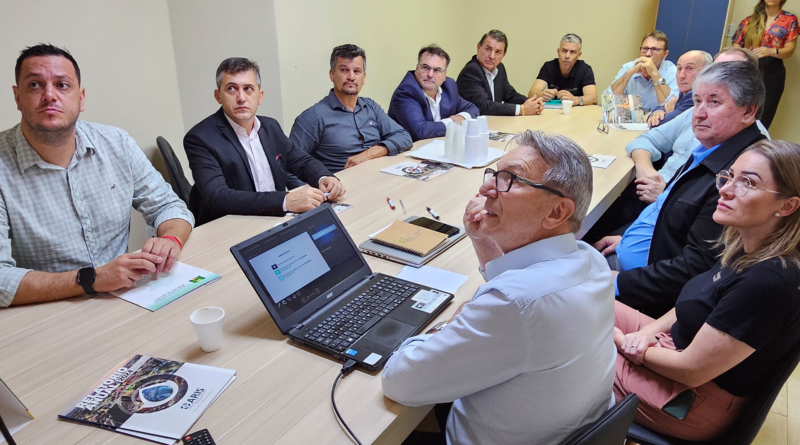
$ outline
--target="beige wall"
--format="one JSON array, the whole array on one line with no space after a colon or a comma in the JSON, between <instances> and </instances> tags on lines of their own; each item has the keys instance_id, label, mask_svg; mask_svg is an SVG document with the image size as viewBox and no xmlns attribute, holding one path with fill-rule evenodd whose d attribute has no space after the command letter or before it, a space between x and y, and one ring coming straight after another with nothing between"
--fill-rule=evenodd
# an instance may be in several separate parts
<instances>
[{"instance_id":1,"label":"beige wall","mask_svg":"<svg viewBox=\"0 0 800 445\"><path fill-rule=\"evenodd\" d=\"M129 132L151 161L156 150L155 138L161 134L171 141L180 141L184 131L168 12L165 0L76 0L56 3L44 0L0 1L0 15L3 19L0 30L0 129L7 129L19 122L20 115L15 106L11 86L15 83L13 67L20 49L41 42L48 42L69 49L78 62L82 72L82 85L86 90L86 111L81 115L82 119L120 127ZM145 224L138 212L133 212L130 248L139 249L145 238Z\"/></svg>"},{"instance_id":2,"label":"beige wall","mask_svg":"<svg viewBox=\"0 0 800 445\"><path fill-rule=\"evenodd\" d=\"M232 3L215 0L168 0L170 20L184 125L186 132L203 119L218 110L219 105L214 98L216 68L227 57L245 57L258 61L260 68L265 99L259 109L259 114L267 115L282 121L281 80L278 65L278 51L274 9L272 0L243 0ZM182 147L181 139L172 143Z\"/></svg>"},{"instance_id":3,"label":"beige wall","mask_svg":"<svg viewBox=\"0 0 800 445\"><path fill-rule=\"evenodd\" d=\"M288 133L297 114L321 99L332 86L328 76L330 51L335 45L352 42L366 49L368 76L362 94L375 100L386 110L392 93L407 70L414 69L418 49L429 43L436 42L449 53L452 60L448 75L454 79L472 55L482 34L492 28L500 29L509 35L509 52L504 60L513 86L525 95L537 75L542 63L555 57L560 37L569 32L577 33L584 41L583 59L593 66L599 90L607 87L622 64L636 58L641 37L654 28L658 4L657 0L615 0L611 1L579 0L561 3L558 9L569 9L568 20L556 19L552 0L495 0L488 8L483 1L472 0L453 2L352 0L345 9L341 3L303 0L275 0L279 49L284 129ZM544 11L553 16L539 18Z\"/></svg>"},{"instance_id":4,"label":"beige wall","mask_svg":"<svg viewBox=\"0 0 800 445\"><path fill-rule=\"evenodd\" d=\"M787 71L785 88L774 120L769 130L773 139L785 140L800 144L800 128L797 124L797 116L794 111L800 109L800 48L788 59L784 59ZM745 17L751 15L756 4L757 0L731 0L734 5L729 23L738 25ZM796 2L787 2L786 10L795 14L800 14L800 5ZM730 42L729 38L726 43Z\"/></svg>"}]
</instances>

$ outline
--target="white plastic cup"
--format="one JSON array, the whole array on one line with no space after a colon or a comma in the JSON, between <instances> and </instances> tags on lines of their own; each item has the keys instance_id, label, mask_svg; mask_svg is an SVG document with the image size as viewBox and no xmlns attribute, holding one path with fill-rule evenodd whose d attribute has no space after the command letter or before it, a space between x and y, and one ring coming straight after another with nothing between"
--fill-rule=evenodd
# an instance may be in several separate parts
<instances>
[{"instance_id":1,"label":"white plastic cup","mask_svg":"<svg viewBox=\"0 0 800 445\"><path fill-rule=\"evenodd\" d=\"M216 307L207 307L195 311L190 315L190 320L194 326L202 350L206 352L212 352L221 348L223 335L223 324L225 312L222 308Z\"/></svg>"},{"instance_id":2,"label":"white plastic cup","mask_svg":"<svg viewBox=\"0 0 800 445\"><path fill-rule=\"evenodd\" d=\"M569 114L572 108L574 102L570 100L562 100L562 108L563 114Z\"/></svg>"},{"instance_id":3,"label":"white plastic cup","mask_svg":"<svg viewBox=\"0 0 800 445\"><path fill-rule=\"evenodd\" d=\"M481 141L482 149L485 153L485 156L488 157L489 137L488 121L486 116L479 116L477 119L480 130Z\"/></svg>"},{"instance_id":4,"label":"white plastic cup","mask_svg":"<svg viewBox=\"0 0 800 445\"><path fill-rule=\"evenodd\" d=\"M452 159L453 162L460 163L464 161L465 142L468 124L465 120L460 124L456 125L456 131L454 135L454 155Z\"/></svg>"},{"instance_id":5,"label":"white plastic cup","mask_svg":"<svg viewBox=\"0 0 800 445\"><path fill-rule=\"evenodd\" d=\"M456 148L455 143L456 123L451 121L451 122L446 123L445 149L445 158L450 159L455 159L455 154Z\"/></svg>"},{"instance_id":6,"label":"white plastic cup","mask_svg":"<svg viewBox=\"0 0 800 445\"><path fill-rule=\"evenodd\" d=\"M466 122L467 126L466 137L476 137L480 135L480 128L477 119L468 119Z\"/></svg>"}]
</instances>

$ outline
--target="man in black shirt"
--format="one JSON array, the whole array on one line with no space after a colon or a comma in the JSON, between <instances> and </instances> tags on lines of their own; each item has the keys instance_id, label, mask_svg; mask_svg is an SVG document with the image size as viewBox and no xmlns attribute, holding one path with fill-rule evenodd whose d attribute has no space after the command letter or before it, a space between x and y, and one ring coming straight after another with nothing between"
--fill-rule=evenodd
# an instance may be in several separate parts
<instances>
[{"instance_id":1,"label":"man in black shirt","mask_svg":"<svg viewBox=\"0 0 800 445\"><path fill-rule=\"evenodd\" d=\"M554 98L573 101L574 106L597 104L597 90L594 75L591 66L579 59L582 53L582 40L578 35L569 33L563 37L557 50L557 58L544 63L528 94L528 97L536 96L548 101Z\"/></svg>"}]
</instances>

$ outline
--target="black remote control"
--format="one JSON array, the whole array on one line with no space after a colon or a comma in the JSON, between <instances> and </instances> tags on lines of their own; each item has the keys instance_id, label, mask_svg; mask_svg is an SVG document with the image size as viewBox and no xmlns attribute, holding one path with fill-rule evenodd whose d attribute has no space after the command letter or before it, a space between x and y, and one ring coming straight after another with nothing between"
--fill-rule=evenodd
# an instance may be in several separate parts
<instances>
[{"instance_id":1,"label":"black remote control","mask_svg":"<svg viewBox=\"0 0 800 445\"><path fill-rule=\"evenodd\" d=\"M182 440L184 445L217 445L213 439L207 429L203 429L194 433L187 434Z\"/></svg>"}]
</instances>

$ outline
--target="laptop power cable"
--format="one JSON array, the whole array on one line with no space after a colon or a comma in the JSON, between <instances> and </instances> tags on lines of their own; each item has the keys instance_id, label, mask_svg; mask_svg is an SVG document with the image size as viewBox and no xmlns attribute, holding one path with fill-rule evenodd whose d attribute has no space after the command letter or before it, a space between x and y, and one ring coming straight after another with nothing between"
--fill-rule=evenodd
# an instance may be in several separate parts
<instances>
[{"instance_id":1,"label":"laptop power cable","mask_svg":"<svg viewBox=\"0 0 800 445\"><path fill-rule=\"evenodd\" d=\"M363 445L356 436L343 419L338 410L334 396L336 386L340 378L351 372L356 365L356 361L352 360L347 360L340 372L334 381L331 392L331 399L335 413L338 419L355 441L359 445Z\"/></svg>"}]
</instances>

